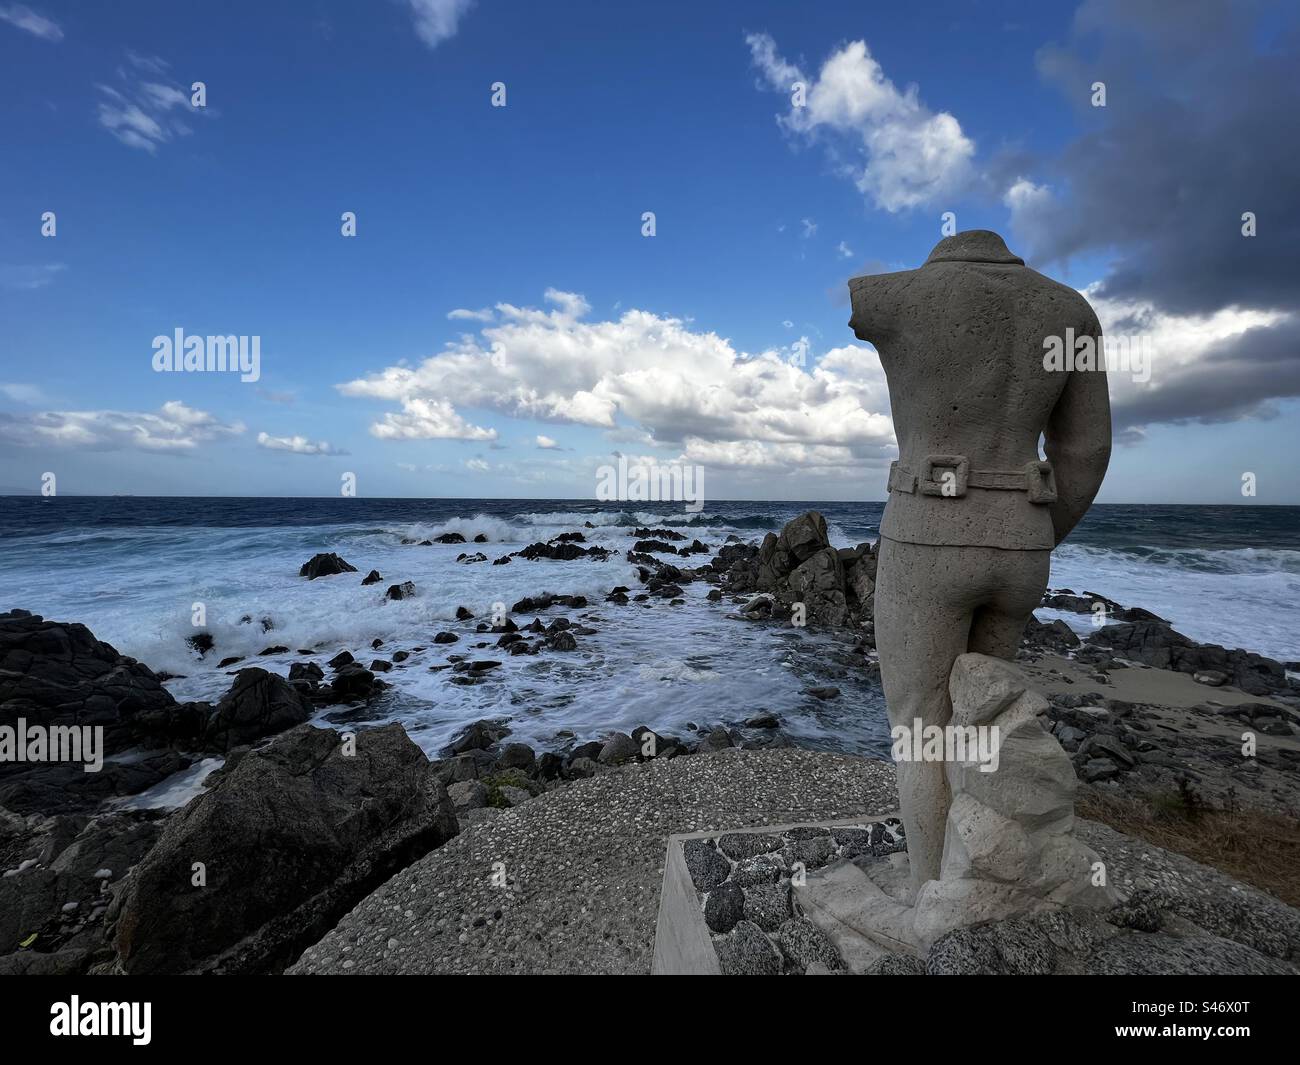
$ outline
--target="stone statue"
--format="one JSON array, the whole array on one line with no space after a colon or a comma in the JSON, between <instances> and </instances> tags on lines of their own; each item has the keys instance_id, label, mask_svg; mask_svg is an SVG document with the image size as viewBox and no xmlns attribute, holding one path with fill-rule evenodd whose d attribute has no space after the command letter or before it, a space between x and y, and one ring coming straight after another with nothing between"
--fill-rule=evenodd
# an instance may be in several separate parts
<instances>
[{"instance_id":1,"label":"stone statue","mask_svg":"<svg viewBox=\"0 0 1300 1065\"><path fill-rule=\"evenodd\" d=\"M852 327L857 337L875 345L887 376L899 454L888 475L889 497L882 520L875 606L877 648L891 726L948 725L951 717L950 674L958 657L970 653L1013 659L1028 618L1048 585L1050 551L1078 524L1100 487L1110 456L1111 426L1104 360L1100 369L1063 371L1044 368L1045 340L1092 337L1100 351L1100 327L1092 308L1079 293L1026 267L993 231L973 230L942 239L920 269L852 279ZM939 876L951 793L943 762L905 761L898 764L898 786L907 838L913 894Z\"/></svg>"}]
</instances>

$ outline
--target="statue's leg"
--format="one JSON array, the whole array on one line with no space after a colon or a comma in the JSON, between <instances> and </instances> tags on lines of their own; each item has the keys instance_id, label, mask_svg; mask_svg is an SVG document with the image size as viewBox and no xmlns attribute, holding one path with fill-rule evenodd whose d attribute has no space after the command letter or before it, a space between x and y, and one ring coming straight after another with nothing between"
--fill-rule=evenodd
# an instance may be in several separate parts
<instances>
[{"instance_id":1,"label":"statue's leg","mask_svg":"<svg viewBox=\"0 0 1300 1065\"><path fill-rule=\"evenodd\" d=\"M1007 659L1014 659L1030 614L1040 604L1048 583L1050 567L1050 550L1035 551L998 551L993 569L996 579L992 584L990 600L976 609L971 629L969 651Z\"/></svg>"},{"instance_id":2,"label":"statue's leg","mask_svg":"<svg viewBox=\"0 0 1300 1065\"><path fill-rule=\"evenodd\" d=\"M912 731L918 718L922 727L948 725L950 718L949 675L956 658L967 651L974 607L980 602L986 560L966 548L899 543L881 537L875 601L875 628L882 680L891 727L904 726ZM897 780L914 890L939 875L950 796L943 762L898 761Z\"/></svg>"}]
</instances>

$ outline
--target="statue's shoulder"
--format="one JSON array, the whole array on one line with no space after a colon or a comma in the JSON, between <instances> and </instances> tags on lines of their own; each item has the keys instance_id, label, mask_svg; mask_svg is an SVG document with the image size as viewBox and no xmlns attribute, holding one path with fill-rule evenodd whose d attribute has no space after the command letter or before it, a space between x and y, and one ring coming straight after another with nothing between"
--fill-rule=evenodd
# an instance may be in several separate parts
<instances>
[{"instance_id":1,"label":"statue's shoulder","mask_svg":"<svg viewBox=\"0 0 1300 1065\"><path fill-rule=\"evenodd\" d=\"M1060 308L1063 317L1080 332L1100 332L1100 325L1095 311L1085 295L1076 289L1026 267L1025 274L1031 275L1034 283L1042 292L1044 297Z\"/></svg>"},{"instance_id":2,"label":"statue's shoulder","mask_svg":"<svg viewBox=\"0 0 1300 1065\"><path fill-rule=\"evenodd\" d=\"M852 313L849 324L858 339L874 343L890 333L905 315L912 298L909 293L921 275L920 269L865 275L848 280Z\"/></svg>"}]
</instances>

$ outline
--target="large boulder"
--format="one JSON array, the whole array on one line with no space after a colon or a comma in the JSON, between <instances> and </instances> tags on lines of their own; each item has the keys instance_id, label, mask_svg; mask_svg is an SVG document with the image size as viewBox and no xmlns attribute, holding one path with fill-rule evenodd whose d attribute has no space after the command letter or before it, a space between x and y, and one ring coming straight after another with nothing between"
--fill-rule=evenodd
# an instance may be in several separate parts
<instances>
[{"instance_id":1,"label":"large boulder","mask_svg":"<svg viewBox=\"0 0 1300 1065\"><path fill-rule=\"evenodd\" d=\"M151 669L96 638L83 624L48 621L25 611L16 610L0 615L0 724L13 726L20 716L31 726L102 726L105 753L112 754L143 744L160 746L168 737L178 705ZM21 767L0 762L0 775Z\"/></svg>"},{"instance_id":2,"label":"large boulder","mask_svg":"<svg viewBox=\"0 0 1300 1065\"><path fill-rule=\"evenodd\" d=\"M203 704L178 704L150 668L118 652L110 645L97 639L83 624L51 622L23 610L0 614L0 725L17 736L25 730L65 730L61 735L81 744L81 761L0 761L0 804L22 814L91 811L104 799L134 794L151 786L190 763L172 750L111 762L103 759L139 748L153 750L170 745L193 746L207 713Z\"/></svg>"},{"instance_id":3,"label":"large boulder","mask_svg":"<svg viewBox=\"0 0 1300 1065\"><path fill-rule=\"evenodd\" d=\"M768 533L760 547L758 557L758 588L772 591L799 565L830 546L824 517L815 511L810 511L788 522L779 535Z\"/></svg>"},{"instance_id":4,"label":"large boulder","mask_svg":"<svg viewBox=\"0 0 1300 1065\"><path fill-rule=\"evenodd\" d=\"M300 568L300 576L310 579L345 572L357 572L356 568L336 554L337 553L319 553L314 556Z\"/></svg>"},{"instance_id":5,"label":"large boulder","mask_svg":"<svg viewBox=\"0 0 1300 1065\"><path fill-rule=\"evenodd\" d=\"M283 678L258 667L252 667L239 670L231 687L214 708L205 728L203 743L205 750L222 753L305 722L311 717L313 710L311 704L298 689Z\"/></svg>"},{"instance_id":6,"label":"large boulder","mask_svg":"<svg viewBox=\"0 0 1300 1065\"><path fill-rule=\"evenodd\" d=\"M207 792L171 817L156 845L131 873L109 916L115 921L113 937L121 968L127 973L264 972L280 970L325 933L352 906L391 875L456 834L458 827L448 795L422 752L396 723L356 734L354 752L339 733L304 724L262 750L249 752Z\"/></svg>"},{"instance_id":7,"label":"large boulder","mask_svg":"<svg viewBox=\"0 0 1300 1065\"><path fill-rule=\"evenodd\" d=\"M787 577L790 601L803 603L806 608L806 620L827 625L842 625L847 616L847 601L843 590L845 581L844 569L838 551L828 546L818 551L797 566Z\"/></svg>"}]
</instances>

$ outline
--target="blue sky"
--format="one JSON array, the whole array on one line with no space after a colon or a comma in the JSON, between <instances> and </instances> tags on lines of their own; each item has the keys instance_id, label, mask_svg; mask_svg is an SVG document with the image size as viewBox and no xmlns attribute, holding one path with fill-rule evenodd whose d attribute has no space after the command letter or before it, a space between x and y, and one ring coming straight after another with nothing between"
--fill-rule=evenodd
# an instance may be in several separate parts
<instances>
[{"instance_id":1,"label":"blue sky","mask_svg":"<svg viewBox=\"0 0 1300 1065\"><path fill-rule=\"evenodd\" d=\"M1101 501L1300 503L1295 461L1296 293L1269 258L1296 222L1263 210L1255 245L1240 237L1236 210L1284 202L1278 161L1248 139L1227 186L1199 184L1190 142L1125 168L1096 164L1098 143L1143 145L1169 126L1167 107L1206 111L1226 128L1257 106L1271 68L1295 70L1295 18L1280 6L1193 4L1180 22L1182 67L1155 41L1168 5L944 3L878 5L521 3L447 0L271 4L0 3L0 491L33 491L51 470L62 493L335 495L346 471L366 496L592 497L595 468L617 453L702 464L713 498L880 499L891 449L887 397L874 355L847 330L849 276L920 265L952 210L959 229L994 228L1036 268L1092 294L1106 328L1153 337L1156 354L1149 383L1112 383L1119 442ZM261 376L153 372L152 339L174 332L260 336ZM806 82L812 105L795 111L785 81ZM1200 61L1217 88L1177 80ZM1088 106L1094 77L1107 78L1107 107ZM1276 100L1279 137L1298 120ZM340 235L343 211L356 212L357 237ZM1116 216L1149 198L1142 223ZM1239 493L1245 471L1257 474L1256 498ZM194 81L206 85L206 107L189 106ZM57 236L40 234L45 211L56 213ZM492 107L492 83L505 83L506 107ZM1236 292L1214 283L1217 271L1242 280ZM655 236L641 235L645 211L655 212Z\"/></svg>"}]
</instances>

